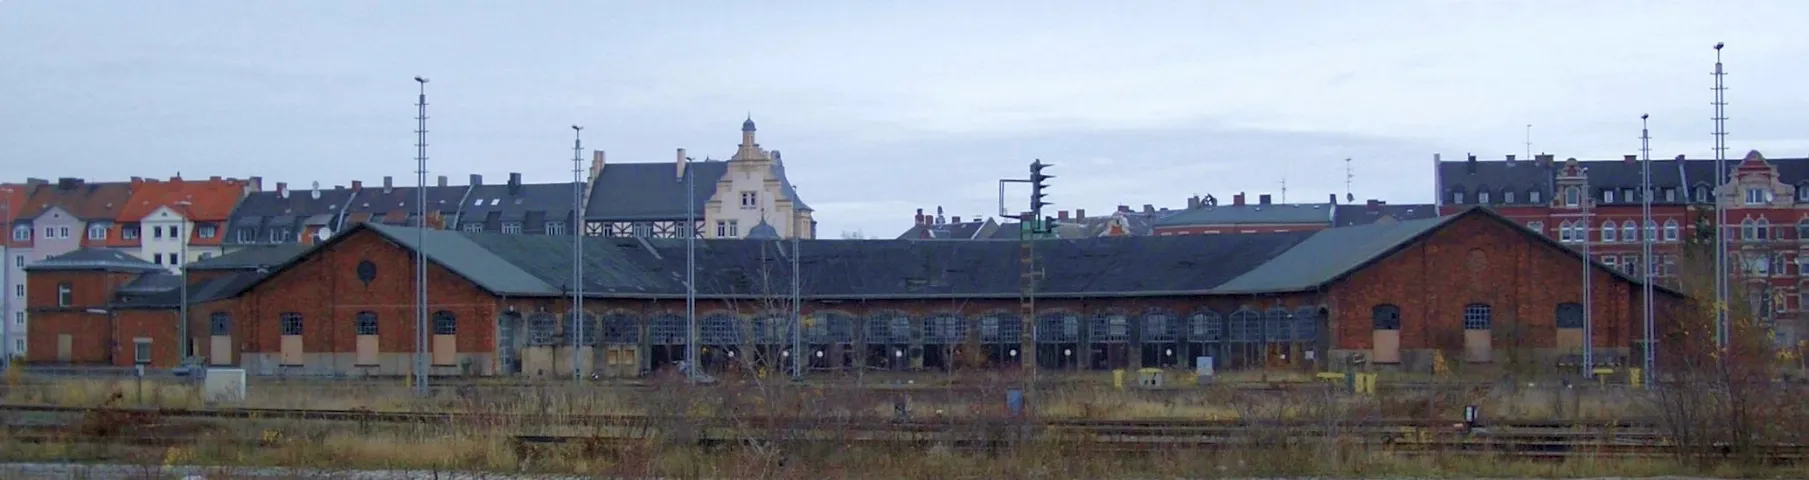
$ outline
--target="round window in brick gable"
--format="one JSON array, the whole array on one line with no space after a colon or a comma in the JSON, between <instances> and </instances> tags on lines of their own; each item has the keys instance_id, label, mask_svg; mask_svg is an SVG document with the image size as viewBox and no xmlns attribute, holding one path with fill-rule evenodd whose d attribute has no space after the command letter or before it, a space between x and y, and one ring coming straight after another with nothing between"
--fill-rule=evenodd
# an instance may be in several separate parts
<instances>
[{"instance_id":1,"label":"round window in brick gable","mask_svg":"<svg viewBox=\"0 0 1809 480\"><path fill-rule=\"evenodd\" d=\"M364 260L357 265L355 271L358 279L367 287L375 280L377 273L377 268L375 264L368 260Z\"/></svg>"},{"instance_id":2,"label":"round window in brick gable","mask_svg":"<svg viewBox=\"0 0 1809 480\"><path fill-rule=\"evenodd\" d=\"M1486 253L1481 248L1473 248L1468 251L1466 258L1467 267L1474 273L1481 273L1487 270L1489 261Z\"/></svg>"}]
</instances>

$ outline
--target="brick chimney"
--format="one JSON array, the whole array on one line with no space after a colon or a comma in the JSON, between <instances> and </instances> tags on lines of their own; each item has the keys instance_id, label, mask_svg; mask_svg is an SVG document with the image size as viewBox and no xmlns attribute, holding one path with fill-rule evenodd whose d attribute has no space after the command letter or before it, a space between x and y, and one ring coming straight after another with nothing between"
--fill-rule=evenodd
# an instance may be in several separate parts
<instances>
[{"instance_id":1,"label":"brick chimney","mask_svg":"<svg viewBox=\"0 0 1809 480\"><path fill-rule=\"evenodd\" d=\"M606 155L604 150L593 150L593 156L592 161L589 167L589 178L594 179L598 177L606 164Z\"/></svg>"},{"instance_id":2,"label":"brick chimney","mask_svg":"<svg viewBox=\"0 0 1809 480\"><path fill-rule=\"evenodd\" d=\"M1144 204L1142 207L1142 213L1154 213L1156 208L1151 204Z\"/></svg>"},{"instance_id":3,"label":"brick chimney","mask_svg":"<svg viewBox=\"0 0 1809 480\"><path fill-rule=\"evenodd\" d=\"M1476 173L1477 169L1477 157L1473 154L1469 154L1466 161L1465 166L1466 172L1472 174Z\"/></svg>"},{"instance_id":4,"label":"brick chimney","mask_svg":"<svg viewBox=\"0 0 1809 480\"><path fill-rule=\"evenodd\" d=\"M921 226L926 225L926 217L924 213L922 208L917 208L915 218L914 225Z\"/></svg>"},{"instance_id":5,"label":"brick chimney","mask_svg":"<svg viewBox=\"0 0 1809 480\"><path fill-rule=\"evenodd\" d=\"M1070 219L1068 210L1059 210L1057 219L1065 221Z\"/></svg>"},{"instance_id":6,"label":"brick chimney","mask_svg":"<svg viewBox=\"0 0 1809 480\"><path fill-rule=\"evenodd\" d=\"M1638 161L1637 155L1627 154L1629 155L1624 155L1623 159L1625 163L1630 164L1634 164Z\"/></svg>"},{"instance_id":7,"label":"brick chimney","mask_svg":"<svg viewBox=\"0 0 1809 480\"><path fill-rule=\"evenodd\" d=\"M447 187L449 184L448 177L443 175L437 177L437 186L442 187Z\"/></svg>"},{"instance_id":8,"label":"brick chimney","mask_svg":"<svg viewBox=\"0 0 1809 480\"><path fill-rule=\"evenodd\" d=\"M469 185L474 186L478 186L483 185L483 177L479 174L471 174L469 177Z\"/></svg>"},{"instance_id":9,"label":"brick chimney","mask_svg":"<svg viewBox=\"0 0 1809 480\"><path fill-rule=\"evenodd\" d=\"M1189 197L1187 205L1189 209L1196 209L1201 207L1201 200L1199 196Z\"/></svg>"},{"instance_id":10,"label":"brick chimney","mask_svg":"<svg viewBox=\"0 0 1809 480\"><path fill-rule=\"evenodd\" d=\"M958 224L962 223L962 217L958 216L953 216L951 219L951 223Z\"/></svg>"},{"instance_id":11,"label":"brick chimney","mask_svg":"<svg viewBox=\"0 0 1809 480\"><path fill-rule=\"evenodd\" d=\"M1131 212L1130 207L1126 205L1118 205L1116 211L1122 213L1127 213Z\"/></svg>"},{"instance_id":12,"label":"brick chimney","mask_svg":"<svg viewBox=\"0 0 1809 480\"><path fill-rule=\"evenodd\" d=\"M1507 163L1510 167L1516 163L1516 155L1512 154L1507 154L1505 158Z\"/></svg>"},{"instance_id":13,"label":"brick chimney","mask_svg":"<svg viewBox=\"0 0 1809 480\"><path fill-rule=\"evenodd\" d=\"M686 150L683 148L678 148L676 151L676 159L675 176L678 181L684 181L685 167L687 160Z\"/></svg>"},{"instance_id":14,"label":"brick chimney","mask_svg":"<svg viewBox=\"0 0 1809 480\"><path fill-rule=\"evenodd\" d=\"M1554 156L1549 154L1539 154L1534 157L1536 164L1542 167L1550 167L1554 160Z\"/></svg>"},{"instance_id":15,"label":"brick chimney","mask_svg":"<svg viewBox=\"0 0 1809 480\"><path fill-rule=\"evenodd\" d=\"M1272 198L1271 194L1260 194L1259 197L1259 205L1266 206L1271 204Z\"/></svg>"},{"instance_id":16,"label":"brick chimney","mask_svg":"<svg viewBox=\"0 0 1809 480\"><path fill-rule=\"evenodd\" d=\"M1675 161L1682 162L1686 160L1686 156L1682 154L1680 154L1675 157Z\"/></svg>"},{"instance_id":17,"label":"brick chimney","mask_svg":"<svg viewBox=\"0 0 1809 480\"><path fill-rule=\"evenodd\" d=\"M1083 209L1075 209L1075 218L1078 220L1084 220L1086 217L1086 211Z\"/></svg>"},{"instance_id":18,"label":"brick chimney","mask_svg":"<svg viewBox=\"0 0 1809 480\"><path fill-rule=\"evenodd\" d=\"M263 187L263 180L261 176L250 176L247 181L251 191L262 191Z\"/></svg>"},{"instance_id":19,"label":"brick chimney","mask_svg":"<svg viewBox=\"0 0 1809 480\"><path fill-rule=\"evenodd\" d=\"M351 190L358 191L362 189L362 180L352 180L351 183Z\"/></svg>"},{"instance_id":20,"label":"brick chimney","mask_svg":"<svg viewBox=\"0 0 1809 480\"><path fill-rule=\"evenodd\" d=\"M393 192L393 178L390 176L383 176L383 193L387 195Z\"/></svg>"},{"instance_id":21,"label":"brick chimney","mask_svg":"<svg viewBox=\"0 0 1809 480\"><path fill-rule=\"evenodd\" d=\"M287 198L289 193L288 188L288 184L285 182L276 182L276 191L279 198Z\"/></svg>"},{"instance_id":22,"label":"brick chimney","mask_svg":"<svg viewBox=\"0 0 1809 480\"><path fill-rule=\"evenodd\" d=\"M1383 203L1379 200L1373 199L1369 199L1366 203L1367 211L1374 212L1379 211L1381 206Z\"/></svg>"},{"instance_id":23,"label":"brick chimney","mask_svg":"<svg viewBox=\"0 0 1809 480\"><path fill-rule=\"evenodd\" d=\"M1334 192L1333 194L1328 194L1328 203L1335 205L1338 203L1337 196Z\"/></svg>"},{"instance_id":24,"label":"brick chimney","mask_svg":"<svg viewBox=\"0 0 1809 480\"><path fill-rule=\"evenodd\" d=\"M1246 202L1245 193L1241 192L1234 195L1233 200L1233 206L1244 206Z\"/></svg>"},{"instance_id":25,"label":"brick chimney","mask_svg":"<svg viewBox=\"0 0 1809 480\"><path fill-rule=\"evenodd\" d=\"M521 178L521 173L515 173L513 172L509 174L508 187L508 194L512 196L520 193L522 183Z\"/></svg>"}]
</instances>

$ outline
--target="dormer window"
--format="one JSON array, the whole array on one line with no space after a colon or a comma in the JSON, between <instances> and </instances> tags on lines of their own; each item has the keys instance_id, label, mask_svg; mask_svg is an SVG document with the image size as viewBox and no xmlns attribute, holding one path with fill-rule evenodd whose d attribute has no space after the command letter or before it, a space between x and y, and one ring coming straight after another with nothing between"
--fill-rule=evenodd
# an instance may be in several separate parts
<instances>
[{"instance_id":1,"label":"dormer window","mask_svg":"<svg viewBox=\"0 0 1809 480\"><path fill-rule=\"evenodd\" d=\"M237 241L240 243L251 243L256 241L256 230L253 228L240 228L237 232Z\"/></svg>"},{"instance_id":2,"label":"dormer window","mask_svg":"<svg viewBox=\"0 0 1809 480\"><path fill-rule=\"evenodd\" d=\"M1745 204L1750 205L1760 205L1769 203L1770 197L1770 191L1762 188L1746 188Z\"/></svg>"},{"instance_id":3,"label":"dormer window","mask_svg":"<svg viewBox=\"0 0 1809 480\"><path fill-rule=\"evenodd\" d=\"M198 227L198 233L202 239L213 239L217 234L217 226L210 224L206 224Z\"/></svg>"},{"instance_id":4,"label":"dormer window","mask_svg":"<svg viewBox=\"0 0 1809 480\"><path fill-rule=\"evenodd\" d=\"M482 223L472 222L462 224L461 230L465 232L476 233L484 231L484 226Z\"/></svg>"},{"instance_id":5,"label":"dormer window","mask_svg":"<svg viewBox=\"0 0 1809 480\"><path fill-rule=\"evenodd\" d=\"M275 227L270 230L270 242L275 243L287 243L293 241L294 239L291 235L291 229L287 227Z\"/></svg>"},{"instance_id":6,"label":"dormer window","mask_svg":"<svg viewBox=\"0 0 1809 480\"><path fill-rule=\"evenodd\" d=\"M1503 197L1502 201L1506 204L1511 204L1515 203L1516 199L1515 192L1511 190L1507 190L1503 192Z\"/></svg>"},{"instance_id":7,"label":"dormer window","mask_svg":"<svg viewBox=\"0 0 1809 480\"><path fill-rule=\"evenodd\" d=\"M1565 192L1565 205L1571 207L1577 207L1580 203L1581 192L1579 188L1574 186L1566 187Z\"/></svg>"},{"instance_id":8,"label":"dormer window","mask_svg":"<svg viewBox=\"0 0 1809 480\"><path fill-rule=\"evenodd\" d=\"M1465 197L1464 192L1460 191L1454 191L1452 194L1452 204L1463 204L1465 201Z\"/></svg>"},{"instance_id":9,"label":"dormer window","mask_svg":"<svg viewBox=\"0 0 1809 480\"><path fill-rule=\"evenodd\" d=\"M1477 197L1477 204L1488 204L1490 201L1490 196L1488 191L1479 191Z\"/></svg>"},{"instance_id":10,"label":"dormer window","mask_svg":"<svg viewBox=\"0 0 1809 480\"><path fill-rule=\"evenodd\" d=\"M1603 189L1602 192L1602 199L1603 203L1614 203L1616 200L1615 191L1611 189Z\"/></svg>"},{"instance_id":11,"label":"dormer window","mask_svg":"<svg viewBox=\"0 0 1809 480\"><path fill-rule=\"evenodd\" d=\"M32 233L32 228L29 226L18 226L13 229L12 237L14 241L27 241L31 239Z\"/></svg>"},{"instance_id":12,"label":"dormer window","mask_svg":"<svg viewBox=\"0 0 1809 480\"><path fill-rule=\"evenodd\" d=\"M1799 185L1796 190L1796 200L1799 202L1809 202L1809 184L1804 185Z\"/></svg>"},{"instance_id":13,"label":"dormer window","mask_svg":"<svg viewBox=\"0 0 1809 480\"><path fill-rule=\"evenodd\" d=\"M124 225L121 229L121 238L127 240L135 240L139 238L140 228L138 225Z\"/></svg>"},{"instance_id":14,"label":"dormer window","mask_svg":"<svg viewBox=\"0 0 1809 480\"><path fill-rule=\"evenodd\" d=\"M1664 188L1663 191L1663 201L1673 203L1677 201L1676 194L1677 193L1675 188Z\"/></svg>"},{"instance_id":15,"label":"dormer window","mask_svg":"<svg viewBox=\"0 0 1809 480\"><path fill-rule=\"evenodd\" d=\"M522 225L518 222L506 222L501 224L501 233L508 234L521 234Z\"/></svg>"},{"instance_id":16,"label":"dormer window","mask_svg":"<svg viewBox=\"0 0 1809 480\"><path fill-rule=\"evenodd\" d=\"M1541 192L1538 190L1529 190L1527 193L1527 198L1529 203L1537 203L1541 202Z\"/></svg>"},{"instance_id":17,"label":"dormer window","mask_svg":"<svg viewBox=\"0 0 1809 480\"><path fill-rule=\"evenodd\" d=\"M1698 203L1710 203L1710 189L1706 186L1697 186L1694 190L1694 201Z\"/></svg>"}]
</instances>

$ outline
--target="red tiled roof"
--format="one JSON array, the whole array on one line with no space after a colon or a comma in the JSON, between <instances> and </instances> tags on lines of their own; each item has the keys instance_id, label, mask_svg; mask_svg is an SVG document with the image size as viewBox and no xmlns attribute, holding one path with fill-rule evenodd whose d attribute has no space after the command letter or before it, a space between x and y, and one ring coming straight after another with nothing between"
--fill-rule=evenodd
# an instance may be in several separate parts
<instances>
[{"instance_id":1,"label":"red tiled roof","mask_svg":"<svg viewBox=\"0 0 1809 480\"><path fill-rule=\"evenodd\" d=\"M132 180L133 193L116 218L120 224L138 222L160 208L167 206L183 215L191 222L214 223L215 233L214 238L202 238L198 233L199 228L191 228L187 234L191 245L216 245L222 242L225 236L221 230L240 200L244 197L250 184L248 180L215 177L204 180L192 180L175 177L168 180L133 178ZM138 244L139 239L125 240L118 232L123 225L115 225L109 236L108 246L132 246ZM185 206L177 204L184 201L190 202Z\"/></svg>"},{"instance_id":2,"label":"red tiled roof","mask_svg":"<svg viewBox=\"0 0 1809 480\"><path fill-rule=\"evenodd\" d=\"M83 220L113 220L132 195L132 185L124 182L89 183L79 179L60 179L55 182L44 184L33 190L17 218L35 219L51 208L60 208Z\"/></svg>"},{"instance_id":3,"label":"red tiled roof","mask_svg":"<svg viewBox=\"0 0 1809 480\"><path fill-rule=\"evenodd\" d=\"M28 240L16 242L12 240L11 227L15 219L19 218L24 209L31 194L38 185L28 184L5 183L0 185L0 243L12 247L28 247L32 243Z\"/></svg>"}]
</instances>

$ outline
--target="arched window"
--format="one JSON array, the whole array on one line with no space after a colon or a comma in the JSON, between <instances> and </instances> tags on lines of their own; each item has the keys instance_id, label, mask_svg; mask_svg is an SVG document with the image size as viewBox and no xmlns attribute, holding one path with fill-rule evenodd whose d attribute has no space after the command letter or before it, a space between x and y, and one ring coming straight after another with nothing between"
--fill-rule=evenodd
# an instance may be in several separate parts
<instances>
[{"instance_id":1,"label":"arched window","mask_svg":"<svg viewBox=\"0 0 1809 480\"><path fill-rule=\"evenodd\" d=\"M1258 313L1245 307L1231 314L1229 324L1229 341L1236 343L1245 343L1258 341L1261 334L1261 319Z\"/></svg>"},{"instance_id":2,"label":"arched window","mask_svg":"<svg viewBox=\"0 0 1809 480\"><path fill-rule=\"evenodd\" d=\"M1075 342L1079 340L1080 320L1079 316L1070 312L1060 311L1041 314L1038 319L1036 335L1039 343L1060 343Z\"/></svg>"},{"instance_id":3,"label":"arched window","mask_svg":"<svg viewBox=\"0 0 1809 480\"><path fill-rule=\"evenodd\" d=\"M553 313L541 312L533 315L528 319L528 344L539 346L554 345L558 319Z\"/></svg>"},{"instance_id":4,"label":"arched window","mask_svg":"<svg viewBox=\"0 0 1809 480\"><path fill-rule=\"evenodd\" d=\"M1089 327L1090 341L1104 343L1119 343L1128 342L1130 337L1129 320L1127 315L1121 311L1109 310L1095 313Z\"/></svg>"},{"instance_id":5,"label":"arched window","mask_svg":"<svg viewBox=\"0 0 1809 480\"><path fill-rule=\"evenodd\" d=\"M639 318L635 314L617 311L606 314L601 319L601 325L603 332L603 342L610 344L634 344L639 342Z\"/></svg>"},{"instance_id":6,"label":"arched window","mask_svg":"<svg viewBox=\"0 0 1809 480\"><path fill-rule=\"evenodd\" d=\"M1187 337L1189 341L1195 342L1210 343L1222 341L1224 335L1222 326L1222 318L1215 312L1208 310L1200 309L1190 315L1188 322Z\"/></svg>"},{"instance_id":7,"label":"arched window","mask_svg":"<svg viewBox=\"0 0 1809 480\"><path fill-rule=\"evenodd\" d=\"M731 314L723 312L716 312L706 316L700 321L699 330L700 343L711 345L741 345L742 336L738 318Z\"/></svg>"},{"instance_id":8,"label":"arched window","mask_svg":"<svg viewBox=\"0 0 1809 480\"><path fill-rule=\"evenodd\" d=\"M1751 219L1744 219L1741 224L1741 238L1745 240L1754 240L1758 238L1756 223Z\"/></svg>"},{"instance_id":9,"label":"arched window","mask_svg":"<svg viewBox=\"0 0 1809 480\"><path fill-rule=\"evenodd\" d=\"M1612 242L1616 241L1616 227L1613 221L1603 222L1601 226L1601 241L1606 242Z\"/></svg>"},{"instance_id":10,"label":"arched window","mask_svg":"<svg viewBox=\"0 0 1809 480\"><path fill-rule=\"evenodd\" d=\"M1680 236L1679 225L1675 220L1666 220L1664 227L1664 241L1669 242L1677 242ZM1809 226L1809 222L1798 226L1800 232L1802 228Z\"/></svg>"},{"instance_id":11,"label":"arched window","mask_svg":"<svg viewBox=\"0 0 1809 480\"><path fill-rule=\"evenodd\" d=\"M982 343L1008 344L1021 342L1023 327L1021 317L1007 312L991 312L982 317L980 323Z\"/></svg>"},{"instance_id":12,"label":"arched window","mask_svg":"<svg viewBox=\"0 0 1809 480\"><path fill-rule=\"evenodd\" d=\"M1154 308L1146 311L1143 316L1144 327L1141 338L1143 342L1175 342L1177 337L1176 325L1174 312L1161 308Z\"/></svg>"},{"instance_id":13,"label":"arched window","mask_svg":"<svg viewBox=\"0 0 1809 480\"><path fill-rule=\"evenodd\" d=\"M1657 241L1660 239L1657 221L1649 220L1645 222L1645 239L1653 241Z\"/></svg>"},{"instance_id":14,"label":"arched window","mask_svg":"<svg viewBox=\"0 0 1809 480\"><path fill-rule=\"evenodd\" d=\"M1809 239L1809 219L1804 219L1799 221L1796 227L1798 239ZM1803 191L1809 192L1809 188Z\"/></svg>"},{"instance_id":15,"label":"arched window","mask_svg":"<svg viewBox=\"0 0 1809 480\"><path fill-rule=\"evenodd\" d=\"M1284 308L1278 306L1272 308L1265 312L1263 335L1263 339L1270 342L1284 341L1292 339L1290 329L1293 316Z\"/></svg>"},{"instance_id":16,"label":"arched window","mask_svg":"<svg viewBox=\"0 0 1809 480\"><path fill-rule=\"evenodd\" d=\"M1767 219L1761 218L1756 220L1755 224L1757 236L1756 237L1757 240L1766 240L1769 236L1770 225Z\"/></svg>"},{"instance_id":17,"label":"arched window","mask_svg":"<svg viewBox=\"0 0 1809 480\"><path fill-rule=\"evenodd\" d=\"M456 315L449 311L442 310L434 313L432 319L433 322L432 327L434 335L456 335L458 330L458 324Z\"/></svg>"},{"instance_id":18,"label":"arched window","mask_svg":"<svg viewBox=\"0 0 1809 480\"><path fill-rule=\"evenodd\" d=\"M374 312L368 311L360 311L355 316L355 329L356 335L366 336L367 335L378 335L379 329L378 315Z\"/></svg>"},{"instance_id":19,"label":"arched window","mask_svg":"<svg viewBox=\"0 0 1809 480\"><path fill-rule=\"evenodd\" d=\"M685 344L689 336L687 333L688 323L684 317L676 314L666 313L655 316L650 323L649 343L659 345L680 345Z\"/></svg>"},{"instance_id":20,"label":"arched window","mask_svg":"<svg viewBox=\"0 0 1809 480\"><path fill-rule=\"evenodd\" d=\"M1492 309L1490 305L1479 303L1473 303L1466 306L1463 313L1464 328L1467 330L1489 330L1492 325Z\"/></svg>"},{"instance_id":21,"label":"arched window","mask_svg":"<svg viewBox=\"0 0 1809 480\"><path fill-rule=\"evenodd\" d=\"M925 319L923 323L924 329L924 342L936 344L960 344L965 338L967 333L965 317L952 313L940 313Z\"/></svg>"},{"instance_id":22,"label":"arched window","mask_svg":"<svg viewBox=\"0 0 1809 480\"><path fill-rule=\"evenodd\" d=\"M1622 240L1629 242L1634 242L1639 240L1637 226L1632 220L1628 220L1622 222Z\"/></svg>"},{"instance_id":23,"label":"arched window","mask_svg":"<svg viewBox=\"0 0 1809 480\"><path fill-rule=\"evenodd\" d=\"M1556 328L1565 329L1578 329L1583 328L1585 315L1583 306L1579 303L1571 302L1567 302L1557 305L1555 315L1555 322Z\"/></svg>"},{"instance_id":24,"label":"arched window","mask_svg":"<svg viewBox=\"0 0 1809 480\"><path fill-rule=\"evenodd\" d=\"M1390 304L1383 304L1372 307L1372 328L1375 330L1401 330L1401 321L1400 310L1398 306Z\"/></svg>"}]
</instances>

